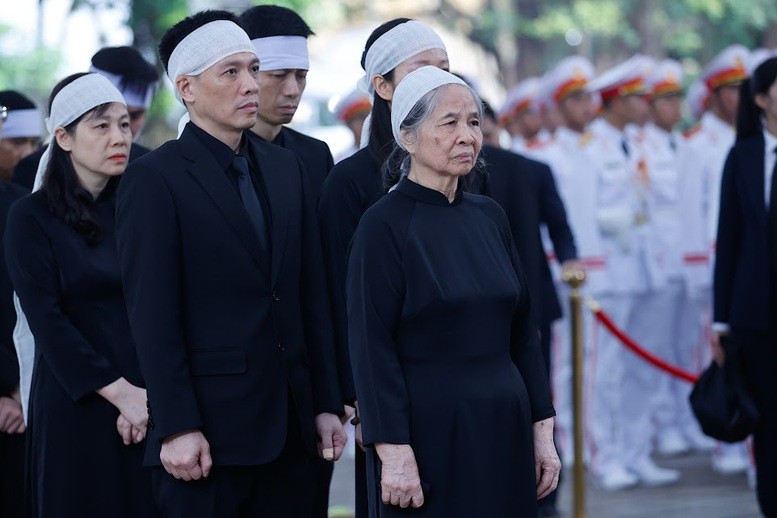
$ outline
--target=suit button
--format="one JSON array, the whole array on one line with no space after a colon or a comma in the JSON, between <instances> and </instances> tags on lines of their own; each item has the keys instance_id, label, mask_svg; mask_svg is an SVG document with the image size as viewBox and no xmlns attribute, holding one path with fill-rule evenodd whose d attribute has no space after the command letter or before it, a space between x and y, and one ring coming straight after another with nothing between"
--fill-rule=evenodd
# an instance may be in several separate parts
<instances>
[{"instance_id":1,"label":"suit button","mask_svg":"<svg viewBox=\"0 0 777 518\"><path fill-rule=\"evenodd\" d=\"M279 302L280 299L276 291L273 291L272 293L272 297L273 301L278 302Z\"/></svg>"},{"instance_id":2,"label":"suit button","mask_svg":"<svg viewBox=\"0 0 777 518\"><path fill-rule=\"evenodd\" d=\"M285 349L282 343L278 343L277 346L281 351L284 351Z\"/></svg>"}]
</instances>

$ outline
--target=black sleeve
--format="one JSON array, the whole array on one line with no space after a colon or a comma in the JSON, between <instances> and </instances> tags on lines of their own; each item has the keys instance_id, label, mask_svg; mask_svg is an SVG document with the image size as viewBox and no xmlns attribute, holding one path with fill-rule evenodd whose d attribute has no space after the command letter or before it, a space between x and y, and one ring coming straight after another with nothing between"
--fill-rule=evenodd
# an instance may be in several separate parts
<instances>
[{"instance_id":1,"label":"black sleeve","mask_svg":"<svg viewBox=\"0 0 777 518\"><path fill-rule=\"evenodd\" d=\"M348 266L347 286L348 326L354 377L362 421L364 444L382 443L405 444L410 443L409 420L409 402L396 344L393 337L398 326L404 298L404 277L399 246L386 223L364 217L355 234Z\"/></svg>"},{"instance_id":2,"label":"black sleeve","mask_svg":"<svg viewBox=\"0 0 777 518\"><path fill-rule=\"evenodd\" d=\"M577 258L577 251L573 235L567 221L565 208L557 190L556 184L551 171L547 165L541 164L537 171L541 176L540 180L541 192L540 208L541 212L541 220L547 227L558 262L562 264L566 261Z\"/></svg>"},{"instance_id":3,"label":"black sleeve","mask_svg":"<svg viewBox=\"0 0 777 518\"><path fill-rule=\"evenodd\" d=\"M497 222L504 243L507 248L521 288L520 299L513 317L511 336L511 357L522 376L530 399L532 419L535 422L554 416L555 412L552 403L549 382L546 371L546 365L539 341L539 334L535 316L530 299L527 280L513 240L507 218L501 208L496 207L499 213Z\"/></svg>"},{"instance_id":4,"label":"black sleeve","mask_svg":"<svg viewBox=\"0 0 777 518\"><path fill-rule=\"evenodd\" d=\"M714 309L713 322L729 323L732 286L734 278L737 259L740 249L743 230L742 212L739 202L735 179L737 175L736 166L736 146L730 151L724 167L721 184L718 227L717 234L713 292L714 296Z\"/></svg>"},{"instance_id":5,"label":"black sleeve","mask_svg":"<svg viewBox=\"0 0 777 518\"><path fill-rule=\"evenodd\" d=\"M346 276L349 246L363 213L361 198L358 187L338 164L325 182L318 208L318 215L321 232L324 264L326 268L332 310L334 321L338 368L341 392L345 403L352 404L356 398L349 354L346 303Z\"/></svg>"},{"instance_id":6,"label":"black sleeve","mask_svg":"<svg viewBox=\"0 0 777 518\"><path fill-rule=\"evenodd\" d=\"M339 415L343 414L343 400L340 392L337 367L337 359L325 268L321 258L322 254L320 233L313 195L303 170L303 166L297 157L302 180L303 202L303 227L301 296L302 304L303 324L305 328L306 346L313 365L312 373L316 413L327 412Z\"/></svg>"},{"instance_id":7,"label":"black sleeve","mask_svg":"<svg viewBox=\"0 0 777 518\"><path fill-rule=\"evenodd\" d=\"M46 234L39 221L22 206L16 204L10 211L4 240L5 254L10 277L35 339L35 347L44 357L49 368L70 397L76 401L117 380L121 376L118 370L86 340L67 315L63 305L60 283L60 273L56 257Z\"/></svg>"},{"instance_id":8,"label":"black sleeve","mask_svg":"<svg viewBox=\"0 0 777 518\"><path fill-rule=\"evenodd\" d=\"M148 166L131 165L122 177L117 197L116 226L118 248L129 321L147 391L155 428L163 438L182 431L201 427L202 421L190 374L182 322L181 244L176 211L173 198L165 181L158 172Z\"/></svg>"},{"instance_id":9,"label":"black sleeve","mask_svg":"<svg viewBox=\"0 0 777 518\"><path fill-rule=\"evenodd\" d=\"M32 190L39 162L45 149L45 146L39 150L22 159L16 166L13 171L12 182L26 189L28 192Z\"/></svg>"}]
</instances>

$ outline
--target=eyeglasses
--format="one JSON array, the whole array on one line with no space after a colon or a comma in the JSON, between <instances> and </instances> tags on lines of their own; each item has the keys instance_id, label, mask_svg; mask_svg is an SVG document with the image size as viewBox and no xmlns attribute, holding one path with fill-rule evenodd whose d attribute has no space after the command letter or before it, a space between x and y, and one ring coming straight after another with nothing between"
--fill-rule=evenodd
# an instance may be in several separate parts
<instances>
[{"instance_id":1,"label":"eyeglasses","mask_svg":"<svg viewBox=\"0 0 777 518\"><path fill-rule=\"evenodd\" d=\"M8 115L8 110L6 106L2 105L0 105L0 122L2 122L6 120Z\"/></svg>"}]
</instances>

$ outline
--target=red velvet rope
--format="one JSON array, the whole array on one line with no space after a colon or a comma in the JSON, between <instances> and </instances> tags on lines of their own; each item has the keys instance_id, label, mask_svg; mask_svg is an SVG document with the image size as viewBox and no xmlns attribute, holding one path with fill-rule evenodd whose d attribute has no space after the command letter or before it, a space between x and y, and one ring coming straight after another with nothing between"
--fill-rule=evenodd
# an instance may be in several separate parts
<instances>
[{"instance_id":1,"label":"red velvet rope","mask_svg":"<svg viewBox=\"0 0 777 518\"><path fill-rule=\"evenodd\" d=\"M675 377L683 380L689 383L694 384L698 381L698 377L676 366L671 364L656 356L639 345L622 330L615 325L608 315L604 313L598 305L592 304L591 308L598 321L608 329L624 346L655 367Z\"/></svg>"}]
</instances>

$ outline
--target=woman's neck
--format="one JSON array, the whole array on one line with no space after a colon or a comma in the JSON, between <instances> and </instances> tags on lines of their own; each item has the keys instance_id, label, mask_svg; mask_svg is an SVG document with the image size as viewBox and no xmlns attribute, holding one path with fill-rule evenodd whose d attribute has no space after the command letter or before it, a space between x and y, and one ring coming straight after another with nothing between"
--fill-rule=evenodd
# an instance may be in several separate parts
<instances>
[{"instance_id":1,"label":"woman's neck","mask_svg":"<svg viewBox=\"0 0 777 518\"><path fill-rule=\"evenodd\" d=\"M90 193L93 199L97 199L108 183L109 177L105 175L89 171L78 170L80 169L78 167L74 167L80 183L85 190Z\"/></svg>"},{"instance_id":2,"label":"woman's neck","mask_svg":"<svg viewBox=\"0 0 777 518\"><path fill-rule=\"evenodd\" d=\"M415 165L411 165L410 171L408 175L409 179L427 188L435 190L445 195L449 202L453 202L455 198L458 185L458 177L452 175L442 174L424 167Z\"/></svg>"}]
</instances>

